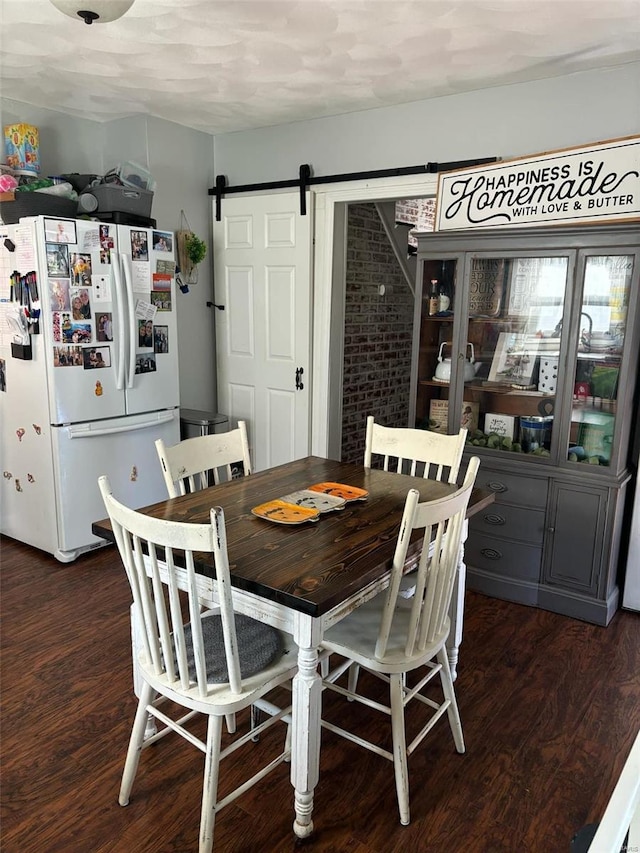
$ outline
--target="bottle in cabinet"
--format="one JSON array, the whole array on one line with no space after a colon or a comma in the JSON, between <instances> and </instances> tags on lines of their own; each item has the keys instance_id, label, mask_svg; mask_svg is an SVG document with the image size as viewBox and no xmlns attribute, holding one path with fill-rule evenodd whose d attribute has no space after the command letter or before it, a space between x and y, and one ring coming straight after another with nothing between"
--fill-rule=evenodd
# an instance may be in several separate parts
<instances>
[{"instance_id":1,"label":"bottle in cabinet","mask_svg":"<svg viewBox=\"0 0 640 853\"><path fill-rule=\"evenodd\" d=\"M439 288L437 279L431 279L431 285L428 306L428 312L429 316L435 316L439 310Z\"/></svg>"}]
</instances>

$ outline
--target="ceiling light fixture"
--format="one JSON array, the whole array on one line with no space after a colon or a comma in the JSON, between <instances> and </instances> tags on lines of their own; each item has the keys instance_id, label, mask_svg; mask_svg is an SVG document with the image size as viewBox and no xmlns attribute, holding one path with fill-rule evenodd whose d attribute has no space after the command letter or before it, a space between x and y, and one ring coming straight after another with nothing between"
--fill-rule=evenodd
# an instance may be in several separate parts
<instances>
[{"instance_id":1,"label":"ceiling light fixture","mask_svg":"<svg viewBox=\"0 0 640 853\"><path fill-rule=\"evenodd\" d=\"M133 4L134 0L49 0L61 12L73 18L81 18L86 24L111 22L123 16Z\"/></svg>"}]
</instances>

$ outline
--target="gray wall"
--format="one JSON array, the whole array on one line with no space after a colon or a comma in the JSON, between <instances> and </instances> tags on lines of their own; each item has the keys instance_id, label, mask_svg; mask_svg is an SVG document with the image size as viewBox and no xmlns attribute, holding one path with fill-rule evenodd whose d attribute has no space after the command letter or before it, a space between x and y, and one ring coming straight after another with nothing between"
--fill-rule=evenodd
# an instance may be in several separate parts
<instances>
[{"instance_id":1,"label":"gray wall","mask_svg":"<svg viewBox=\"0 0 640 853\"><path fill-rule=\"evenodd\" d=\"M101 173L123 159L134 160L149 168L158 182L152 211L160 227L176 231L180 226L180 210L185 209L191 228L210 242L211 205L207 192L217 174L225 174L231 184L295 178L301 163L309 163L318 175L490 156L511 157L637 133L640 126L640 62L625 66L514 85L259 130L212 136L165 121L137 116L101 124L7 99L0 100L0 119L3 125L20 119L40 127L43 174L70 171ZM200 281L188 295L178 294L181 400L184 407L212 409L216 403L214 320L205 304L212 294L211 251L200 269Z\"/></svg>"},{"instance_id":2,"label":"gray wall","mask_svg":"<svg viewBox=\"0 0 640 853\"><path fill-rule=\"evenodd\" d=\"M54 175L67 172L90 173L103 173L103 133L101 124L94 121L73 118L53 110L37 107L6 98L0 98L0 119L2 127L13 122L21 121L32 124L39 128L41 168L41 175Z\"/></svg>"},{"instance_id":3,"label":"gray wall","mask_svg":"<svg viewBox=\"0 0 640 853\"><path fill-rule=\"evenodd\" d=\"M215 173L226 175L230 185L297 178L299 164L309 163L317 176L347 172L496 156L508 158L638 133L640 126L640 63L631 63L626 66L501 87L328 118L250 131L215 136Z\"/></svg>"},{"instance_id":4,"label":"gray wall","mask_svg":"<svg viewBox=\"0 0 640 853\"><path fill-rule=\"evenodd\" d=\"M183 208L191 228L210 244L208 256L200 266L198 284L190 286L189 294L177 293L177 313L179 336L180 382L181 406L188 408L214 410L216 402L216 383L213 309L205 307L212 295L211 204L207 191L213 182L213 139L210 135L152 117L135 116L103 123L70 117L58 112L3 98L0 102L0 119L3 125L16 121L31 123L39 128L42 175L73 172L102 174L123 160L132 160L149 169L157 182L151 213L161 229L176 231L181 227L180 213Z\"/></svg>"}]
</instances>

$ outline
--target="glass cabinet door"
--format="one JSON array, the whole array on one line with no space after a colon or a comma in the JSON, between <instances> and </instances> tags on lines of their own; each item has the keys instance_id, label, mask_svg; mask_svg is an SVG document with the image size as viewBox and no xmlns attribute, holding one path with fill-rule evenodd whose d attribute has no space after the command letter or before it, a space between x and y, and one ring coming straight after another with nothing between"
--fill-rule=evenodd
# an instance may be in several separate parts
<instances>
[{"instance_id":1,"label":"glass cabinet door","mask_svg":"<svg viewBox=\"0 0 640 853\"><path fill-rule=\"evenodd\" d=\"M570 263L569 256L538 256L530 257L470 258L467 345L475 360L470 366L465 365L464 411L471 410L473 428L469 437L471 445L538 458L551 456L556 410L555 399L559 378L565 295Z\"/></svg>"},{"instance_id":2,"label":"glass cabinet door","mask_svg":"<svg viewBox=\"0 0 640 853\"><path fill-rule=\"evenodd\" d=\"M416 399L415 426L422 429L428 429L444 433L448 432L448 408L450 381L455 368L455 362L453 358L454 342L454 321L458 308L459 276L463 263L457 258L424 259L422 266L422 295L420 307Z\"/></svg>"},{"instance_id":3,"label":"glass cabinet door","mask_svg":"<svg viewBox=\"0 0 640 853\"><path fill-rule=\"evenodd\" d=\"M568 462L610 466L617 410L618 383L624 345L628 306L633 268L633 255L588 255L585 260L578 350L573 388L573 398L568 451Z\"/></svg>"},{"instance_id":4,"label":"glass cabinet door","mask_svg":"<svg viewBox=\"0 0 640 853\"><path fill-rule=\"evenodd\" d=\"M462 273L460 260L424 261L418 397L415 426L440 431L454 431L462 426L469 430L468 442L474 446L538 458L550 456L554 432L555 399L559 376L566 288L573 267L573 256L568 253L561 256L501 256L467 255L465 276L469 282L463 305L462 286L456 285ZM449 415L449 382L453 377L457 391L451 398L457 411ZM439 289L446 295L443 303L430 301ZM455 323L458 310L465 311L459 326ZM459 346L454 345L454 324Z\"/></svg>"}]
</instances>

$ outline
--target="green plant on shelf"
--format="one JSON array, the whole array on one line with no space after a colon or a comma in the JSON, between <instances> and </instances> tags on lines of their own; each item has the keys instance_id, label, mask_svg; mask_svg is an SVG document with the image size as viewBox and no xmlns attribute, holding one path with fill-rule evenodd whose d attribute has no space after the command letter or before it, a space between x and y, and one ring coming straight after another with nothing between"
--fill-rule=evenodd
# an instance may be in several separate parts
<instances>
[{"instance_id":1,"label":"green plant on shelf","mask_svg":"<svg viewBox=\"0 0 640 853\"><path fill-rule=\"evenodd\" d=\"M468 434L466 442L475 447L484 447L497 450L546 457L550 456L550 451L543 447L538 447L532 450L526 451L519 442L515 441L510 437L492 433L486 434L481 429L476 429Z\"/></svg>"}]
</instances>

